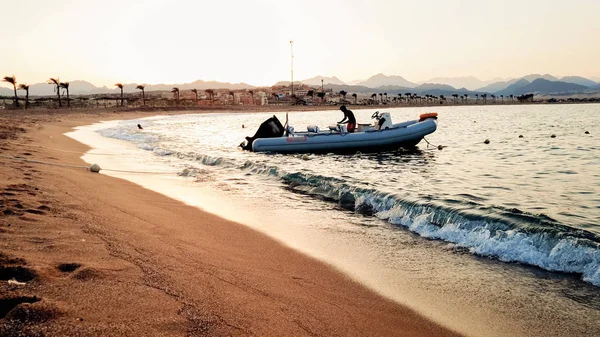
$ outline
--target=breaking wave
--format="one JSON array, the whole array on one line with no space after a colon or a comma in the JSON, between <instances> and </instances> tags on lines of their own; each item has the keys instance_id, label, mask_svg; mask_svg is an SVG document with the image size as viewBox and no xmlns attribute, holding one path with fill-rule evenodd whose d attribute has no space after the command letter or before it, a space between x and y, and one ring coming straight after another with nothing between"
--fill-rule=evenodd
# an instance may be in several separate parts
<instances>
[{"instance_id":1,"label":"breaking wave","mask_svg":"<svg viewBox=\"0 0 600 337\"><path fill-rule=\"evenodd\" d=\"M535 266L551 271L580 274L585 281L600 287L600 238L592 233L562 225L547 216L526 213L516 209L508 210L498 207L479 207L474 209L471 203L462 209L458 206L448 207L441 202L417 200L410 200L403 196L354 186L343 179L297 172L293 173L284 172L275 166L258 165L248 161L238 168L257 174L266 174L281 180L291 191L316 196L338 203L341 207L363 214L373 215L394 225L401 226L426 238L446 241L467 249L473 254L496 258L505 262L516 262Z\"/></svg>"}]
</instances>

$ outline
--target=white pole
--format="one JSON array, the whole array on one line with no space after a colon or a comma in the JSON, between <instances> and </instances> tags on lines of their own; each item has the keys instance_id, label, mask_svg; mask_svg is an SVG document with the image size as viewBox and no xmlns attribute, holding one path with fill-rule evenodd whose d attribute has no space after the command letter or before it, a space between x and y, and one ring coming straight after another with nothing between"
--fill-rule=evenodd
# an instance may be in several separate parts
<instances>
[{"instance_id":1,"label":"white pole","mask_svg":"<svg viewBox=\"0 0 600 337\"><path fill-rule=\"evenodd\" d=\"M294 41L290 40L291 54L291 93L292 97L294 94L294 90L293 73L293 61L294 57L293 50L293 42Z\"/></svg>"}]
</instances>

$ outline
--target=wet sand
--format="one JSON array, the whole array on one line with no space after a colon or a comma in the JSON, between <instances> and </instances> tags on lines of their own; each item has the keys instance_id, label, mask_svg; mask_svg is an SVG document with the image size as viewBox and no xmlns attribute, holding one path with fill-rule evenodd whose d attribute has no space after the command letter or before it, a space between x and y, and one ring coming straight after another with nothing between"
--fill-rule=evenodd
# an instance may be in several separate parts
<instances>
[{"instance_id":1,"label":"wet sand","mask_svg":"<svg viewBox=\"0 0 600 337\"><path fill-rule=\"evenodd\" d=\"M452 336L456 334L408 309L377 294L321 262L299 253L256 231L145 189L129 182L78 168L53 166L0 158L0 336L28 335L37 336L93 335L116 336ZM63 112L53 111L24 114L17 112L3 112L0 118L0 154L28 159L78 165L86 165L79 158L88 148L63 135L74 127L103 120L136 118L162 114L158 112L122 112L94 110Z\"/></svg>"}]
</instances>

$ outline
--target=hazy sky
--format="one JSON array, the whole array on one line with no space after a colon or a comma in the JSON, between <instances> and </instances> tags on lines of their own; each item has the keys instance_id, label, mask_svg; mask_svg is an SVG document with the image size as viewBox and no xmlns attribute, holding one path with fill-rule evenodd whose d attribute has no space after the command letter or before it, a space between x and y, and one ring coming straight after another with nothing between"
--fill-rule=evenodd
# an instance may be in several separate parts
<instances>
[{"instance_id":1,"label":"hazy sky","mask_svg":"<svg viewBox=\"0 0 600 337\"><path fill-rule=\"evenodd\" d=\"M15 74L20 83L42 82L53 76L68 81L83 79L98 85L112 86L115 82L162 83L180 83L200 79L266 85L290 78L290 40L294 41L294 61L295 79L303 79L319 75L336 76L345 81L367 78L377 73L402 76L414 82L440 76L475 76L485 80L498 77L514 77L534 73L550 73L557 76L573 75L600 76L600 0L514 0L494 1L468 0L367 0L318 0L274 1L231 0L227 1L181 0L20 0L2 2L2 49L0 53L0 76Z\"/></svg>"}]
</instances>

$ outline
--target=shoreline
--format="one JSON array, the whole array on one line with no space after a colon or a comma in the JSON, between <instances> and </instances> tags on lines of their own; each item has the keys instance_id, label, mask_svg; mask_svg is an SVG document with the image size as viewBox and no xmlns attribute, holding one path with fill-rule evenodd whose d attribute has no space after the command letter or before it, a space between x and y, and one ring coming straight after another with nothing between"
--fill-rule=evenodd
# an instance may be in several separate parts
<instances>
[{"instance_id":1,"label":"shoreline","mask_svg":"<svg viewBox=\"0 0 600 337\"><path fill-rule=\"evenodd\" d=\"M13 285L5 290L9 296L35 296L41 300L31 304L20 304L1 321L9 331L34 332L43 329L50 335L81 333L108 335L364 335L438 336L455 334L408 309L377 294L323 263L293 250L246 226L223 219L123 180L76 169L17 162L1 158L4 196L4 214L11 213L2 219L0 235L8 239L0 248L2 265L29 270L36 275L24 285ZM2 140L2 153L41 160L83 163L80 157L90 148L63 135L74 127L100 121L150 117L161 113L130 112L115 114L93 112L86 114L52 114L5 119L7 141ZM67 152L45 153L35 146L50 144ZM194 110L182 113L199 113Z\"/></svg>"},{"instance_id":2,"label":"shoreline","mask_svg":"<svg viewBox=\"0 0 600 337\"><path fill-rule=\"evenodd\" d=\"M312 111L337 110L343 104L337 103L328 105L310 105L306 106L300 105L266 105L262 106L256 105L227 105L187 107L183 106L175 107L123 107L81 108L77 107L73 108L52 109L48 108L12 109L0 110L0 118L4 115L17 113L25 116L48 115L63 115L76 114L95 115L118 114L126 116L131 115L139 118L138 113L147 113L150 115L144 117L158 116L165 114L198 114L221 113L254 113ZM510 106L551 105L556 105L599 104L598 102L553 102L535 101L533 102L512 102L489 104L428 104L408 105L404 104L400 105L387 104L375 105L363 105L345 104L349 109L362 110L392 109L409 108L427 108L478 107Z\"/></svg>"}]
</instances>

